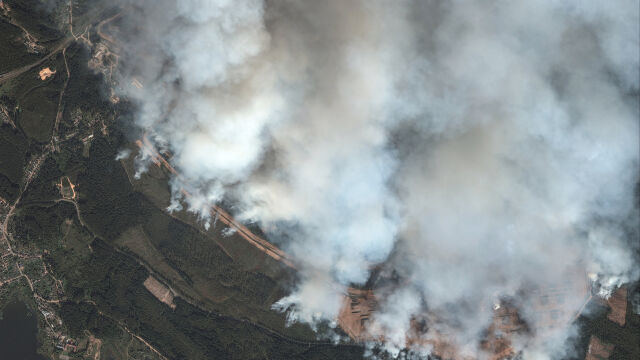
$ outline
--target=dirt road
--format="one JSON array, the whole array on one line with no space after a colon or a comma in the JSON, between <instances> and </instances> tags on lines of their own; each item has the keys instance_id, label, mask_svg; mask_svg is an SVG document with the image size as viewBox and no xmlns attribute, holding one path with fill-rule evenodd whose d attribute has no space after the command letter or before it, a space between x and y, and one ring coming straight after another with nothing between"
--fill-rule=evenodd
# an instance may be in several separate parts
<instances>
[{"instance_id":1,"label":"dirt road","mask_svg":"<svg viewBox=\"0 0 640 360\"><path fill-rule=\"evenodd\" d=\"M279 261L292 268L296 268L292 258L287 254L276 246L256 235L245 226L234 219L228 212L216 205L211 205L211 213L213 217L218 219L228 226L236 230L239 235L255 247L269 256ZM145 149L152 154L154 162L164 167L173 174L182 179L180 175L157 151L145 135L142 140L137 140L137 145L141 148ZM185 197L191 197L191 194L185 190L181 190Z\"/></svg>"},{"instance_id":2,"label":"dirt road","mask_svg":"<svg viewBox=\"0 0 640 360\"><path fill-rule=\"evenodd\" d=\"M41 64L48 59L59 52L67 48L74 40L71 36L63 41L55 48L48 54L39 60L33 63L0 75L0 85L7 81L12 79L24 73Z\"/></svg>"}]
</instances>

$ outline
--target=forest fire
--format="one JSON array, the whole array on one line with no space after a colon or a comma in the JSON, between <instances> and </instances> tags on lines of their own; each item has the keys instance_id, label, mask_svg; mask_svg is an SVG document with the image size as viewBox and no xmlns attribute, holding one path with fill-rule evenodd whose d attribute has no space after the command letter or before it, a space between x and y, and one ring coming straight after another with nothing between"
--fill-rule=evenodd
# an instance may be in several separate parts
<instances>
[{"instance_id":1,"label":"forest fire","mask_svg":"<svg viewBox=\"0 0 640 360\"><path fill-rule=\"evenodd\" d=\"M487 309L487 317L491 320L486 330L486 336L478 346L490 360L499 360L514 355L514 350L511 345L512 336L516 334L524 335L533 329L538 332L552 334L554 329L562 328L572 322L579 314L570 313L563 310L564 304L575 303L574 307L582 309L591 298L589 281L585 273L577 268L562 278L571 280L564 283L550 284L546 287L531 290L527 298L535 312L535 321L529 324L521 318L516 307L506 302L501 302L493 308L491 315ZM370 341L385 342L384 332L371 327L379 306L378 294L385 292L368 289L348 288L344 295L338 319L339 326L356 342L365 342ZM426 321L415 317L410 324L412 328L406 340L406 347L411 348L428 348L433 354L450 359L459 360L474 360L475 356L463 352L444 334L431 332L427 335ZM213 205L212 214L216 215L227 225L237 229L242 237L261 251L291 268L296 269L293 259L276 246L256 235L234 219L225 210ZM156 166L164 168L174 175L180 177L179 173L155 148L145 135L141 140L136 141L137 147L151 154L151 160ZM425 314L424 318L437 319L438 314ZM185 196L191 195L185 191Z\"/></svg>"}]
</instances>

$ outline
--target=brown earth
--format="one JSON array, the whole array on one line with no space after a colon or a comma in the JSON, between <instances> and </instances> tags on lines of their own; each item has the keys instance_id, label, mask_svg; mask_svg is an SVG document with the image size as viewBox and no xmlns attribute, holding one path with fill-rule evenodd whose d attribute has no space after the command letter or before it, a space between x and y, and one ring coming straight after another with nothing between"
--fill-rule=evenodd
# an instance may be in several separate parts
<instances>
[{"instance_id":1,"label":"brown earth","mask_svg":"<svg viewBox=\"0 0 640 360\"><path fill-rule=\"evenodd\" d=\"M85 354L85 358L89 359L98 360L100 359L100 351L102 344L102 340L94 337L93 335L90 335L88 341L87 350Z\"/></svg>"},{"instance_id":2,"label":"brown earth","mask_svg":"<svg viewBox=\"0 0 640 360\"><path fill-rule=\"evenodd\" d=\"M554 284L542 289L532 292L531 300L541 322L533 326L542 332L567 324L576 318L590 299L589 292L589 284L585 275L580 271L569 274L570 281L563 284ZM351 338L359 342L375 340L384 342L384 337L370 332L367 326L378 305L374 291L349 288L344 294L341 310L338 317L338 324ZM512 334L526 330L526 327L519 317L516 308L501 306L494 310L492 322L489 327L487 337L480 346L485 353L483 357L493 360L505 359L514 355L510 339ZM256 235L243 225L236 221L229 213L214 204L211 210L212 216L238 232L242 238L265 254L296 270L294 259L269 242ZM432 337L428 340L422 339L417 328L417 323L414 319L414 336L407 340L407 346L418 345L431 347L434 355L453 360L469 360L474 358L460 352L455 346L447 341L445 335ZM180 175L156 149L146 137L136 142L140 149L150 154L153 162L159 167L163 167L180 179ZM566 313L562 310L566 302L572 302L575 308L580 308L578 314ZM188 198L192 195L183 189L183 195ZM583 294L577 298L570 297L571 294Z\"/></svg>"},{"instance_id":3,"label":"brown earth","mask_svg":"<svg viewBox=\"0 0 640 360\"><path fill-rule=\"evenodd\" d=\"M60 178L60 182L56 185L58 188L60 192L63 199L71 200L75 200L76 198L75 185L69 180L68 176L64 176Z\"/></svg>"},{"instance_id":4,"label":"brown earth","mask_svg":"<svg viewBox=\"0 0 640 360\"><path fill-rule=\"evenodd\" d=\"M266 254L292 268L296 267L288 255L274 245L251 232L247 227L237 221L227 212L223 209L213 204L211 208L212 217L221 221L232 229L236 230L239 235L251 244ZM151 154L153 161L156 165L164 167L173 174L180 178L179 173L161 156L150 142L145 135L142 141L139 140L136 142L138 146ZM182 190L183 195L187 198L191 197L191 194L185 190Z\"/></svg>"},{"instance_id":5,"label":"brown earth","mask_svg":"<svg viewBox=\"0 0 640 360\"><path fill-rule=\"evenodd\" d=\"M611 310L607 317L610 320L616 323L621 326L624 326L626 322L627 300L627 291L628 293L626 286L621 288L617 289L615 293L607 300L608 305L610 306Z\"/></svg>"},{"instance_id":6,"label":"brown earth","mask_svg":"<svg viewBox=\"0 0 640 360\"><path fill-rule=\"evenodd\" d=\"M215 303L223 301L228 298L224 296L215 296L204 290L199 287L195 288L188 283L165 259L158 249L153 245L145 233L141 226L136 226L126 230L115 242L119 247L128 249L140 258L151 269L155 270L154 274L158 274L171 285L177 292L181 296L186 299L206 299Z\"/></svg>"},{"instance_id":7,"label":"brown earth","mask_svg":"<svg viewBox=\"0 0 640 360\"><path fill-rule=\"evenodd\" d=\"M45 80L55 74L57 72L54 70L52 71L49 67L45 67L47 68L43 68L39 73L39 78L40 76L41 80Z\"/></svg>"},{"instance_id":8,"label":"brown earth","mask_svg":"<svg viewBox=\"0 0 640 360\"><path fill-rule=\"evenodd\" d=\"M613 351L614 347L613 345L603 342L597 337L592 335L590 341L587 355L585 360L604 360L608 359Z\"/></svg>"},{"instance_id":9,"label":"brown earth","mask_svg":"<svg viewBox=\"0 0 640 360\"><path fill-rule=\"evenodd\" d=\"M143 283L146 289L152 293L156 298L167 305L172 309L174 309L177 307L173 301L174 299L174 295L171 290L164 285L152 276L149 276Z\"/></svg>"}]
</instances>

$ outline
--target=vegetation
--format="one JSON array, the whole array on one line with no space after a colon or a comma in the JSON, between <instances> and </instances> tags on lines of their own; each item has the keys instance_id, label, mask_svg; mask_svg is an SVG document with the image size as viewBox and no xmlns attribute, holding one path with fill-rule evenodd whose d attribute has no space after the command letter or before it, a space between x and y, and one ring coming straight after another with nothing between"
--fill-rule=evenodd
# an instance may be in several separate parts
<instances>
[{"instance_id":1,"label":"vegetation","mask_svg":"<svg viewBox=\"0 0 640 360\"><path fill-rule=\"evenodd\" d=\"M60 30L55 18L55 7L59 1L57 0L43 2L38 0L3 0L11 7L11 18L22 26L30 33L37 38L40 42L47 43L61 38L63 34Z\"/></svg>"},{"instance_id":2,"label":"vegetation","mask_svg":"<svg viewBox=\"0 0 640 360\"><path fill-rule=\"evenodd\" d=\"M13 129L8 125L4 125L0 127L0 172L6 180L4 181L7 187L15 188L21 182L24 164L27 156L28 144L27 140L22 133L15 129ZM7 188L4 192L12 194Z\"/></svg>"},{"instance_id":3,"label":"vegetation","mask_svg":"<svg viewBox=\"0 0 640 360\"><path fill-rule=\"evenodd\" d=\"M336 345L317 339L309 327L301 324L286 328L284 315L270 310L270 305L285 294L285 289L295 275L235 235L225 236L219 223L206 232L196 218L184 212L169 214L165 211L169 195L166 173L155 167L138 181L132 177L132 161L115 161L116 154L125 147L136 148L130 143L137 138L124 136L131 106L124 101L114 104L106 99L103 78L86 67L92 53L83 44L73 43L64 51L50 57L39 66L55 69L57 74L44 81L37 77L38 68L31 69L0 85L0 104L9 114L11 122L0 122L0 197L9 204L17 204L8 226L17 262L7 262L0 272L0 280L15 279L0 288L0 306L13 298L23 299L38 315L41 352L49 354L55 350L47 332L50 327L39 306L46 302L62 321L61 330L76 338L94 336L103 342L102 359L125 359L137 354L150 359L158 356L151 347L170 359L362 359L363 347L352 344ZM12 19L0 18L0 62L0 74L39 60L43 55L26 51L23 30L10 22L18 22L45 47L44 53L53 49L66 37L56 20L66 5L53 0L55 11L36 0L4 0L13 8ZM629 314L624 329L607 321L605 313L592 318L581 318L583 333L579 348L585 351L590 333L616 345L612 359L640 358L636 339L640 338L640 318ZM151 274L177 291L175 310L155 298L142 284ZM57 185L62 177L68 177L75 186L76 198L63 198ZM92 14L95 4L88 0L74 1L74 17ZM41 156L43 160L30 179L28 166ZM62 115L57 135L52 127L59 111ZM7 216L7 206L0 204L0 220ZM37 279L31 289L27 279Z\"/></svg>"},{"instance_id":4,"label":"vegetation","mask_svg":"<svg viewBox=\"0 0 640 360\"><path fill-rule=\"evenodd\" d=\"M588 348L588 344L592 335L596 336L605 343L615 345L609 360L640 359L640 314L636 314L629 307L627 310L625 326L621 326L607 318L608 312L608 308L597 304L593 304L587 313L578 319L578 327L580 331L576 348L578 351L576 359L584 359ZM628 292L630 298L634 292L640 292L640 284L636 284L632 287L633 291Z\"/></svg>"}]
</instances>

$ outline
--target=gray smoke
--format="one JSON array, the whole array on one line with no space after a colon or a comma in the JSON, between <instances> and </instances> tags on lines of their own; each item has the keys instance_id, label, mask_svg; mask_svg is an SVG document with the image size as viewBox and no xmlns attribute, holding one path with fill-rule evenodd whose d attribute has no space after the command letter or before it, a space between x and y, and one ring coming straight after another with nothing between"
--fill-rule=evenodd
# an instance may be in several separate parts
<instances>
[{"instance_id":1,"label":"gray smoke","mask_svg":"<svg viewBox=\"0 0 640 360\"><path fill-rule=\"evenodd\" d=\"M603 295L639 276L632 239L635 228L634 187L638 179L639 1L410 1L165 0L130 3L134 19L129 30L123 92L140 106L136 122L158 146L173 153L172 163L184 177L173 179L173 210L184 204L208 222L208 206L224 199L235 199L241 220L255 221L299 263L303 281L274 307L288 310L291 321L335 321L345 287L366 282L371 268L380 262L400 275L403 281L384 297L372 326L384 333L391 354L404 346L412 318L426 311L447 315L432 326L472 355L480 332L489 324L491 312L478 311L505 297L517 298L522 290L571 281L577 268L596 279ZM540 341L535 336L517 341L526 358L545 358L566 350L563 343L573 330L566 328L555 335L556 347ZM576 313L581 299L566 302L564 311ZM181 199L181 187L196 195ZM139 78L144 88L126 85ZM522 313L527 317L527 302L522 300Z\"/></svg>"}]
</instances>

